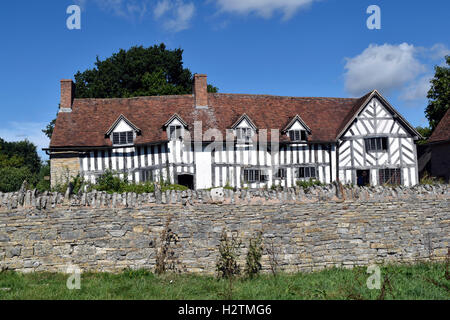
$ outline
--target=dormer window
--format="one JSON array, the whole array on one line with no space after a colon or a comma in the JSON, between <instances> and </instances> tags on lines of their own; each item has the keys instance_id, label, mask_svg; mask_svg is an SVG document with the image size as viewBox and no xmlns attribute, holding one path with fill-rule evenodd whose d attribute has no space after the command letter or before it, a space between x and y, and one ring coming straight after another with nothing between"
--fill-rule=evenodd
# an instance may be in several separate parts
<instances>
[{"instance_id":1,"label":"dormer window","mask_svg":"<svg viewBox=\"0 0 450 320\"><path fill-rule=\"evenodd\" d=\"M238 141L245 142L246 142L250 141L253 135L253 130L250 128L237 128L236 130L236 134Z\"/></svg>"},{"instance_id":2,"label":"dormer window","mask_svg":"<svg viewBox=\"0 0 450 320\"><path fill-rule=\"evenodd\" d=\"M246 114L244 114L230 127L235 130L234 131L237 138L237 141L242 143L249 142L250 142L253 136L257 131L257 127L256 126Z\"/></svg>"},{"instance_id":3,"label":"dormer window","mask_svg":"<svg viewBox=\"0 0 450 320\"><path fill-rule=\"evenodd\" d=\"M124 132L113 132L112 139L113 137L113 145L124 145L133 144L134 142L134 135L133 131L128 131Z\"/></svg>"},{"instance_id":4,"label":"dormer window","mask_svg":"<svg viewBox=\"0 0 450 320\"><path fill-rule=\"evenodd\" d=\"M136 136L141 134L141 130L127 119L124 115L120 115L118 118L106 133L105 137L110 139L113 145L114 146L134 145L134 140Z\"/></svg>"},{"instance_id":5,"label":"dormer window","mask_svg":"<svg viewBox=\"0 0 450 320\"><path fill-rule=\"evenodd\" d=\"M289 136L291 141L306 141L307 139L307 134L306 130L290 130L289 132Z\"/></svg>"},{"instance_id":6,"label":"dormer window","mask_svg":"<svg viewBox=\"0 0 450 320\"><path fill-rule=\"evenodd\" d=\"M177 114L175 114L164 124L163 128L164 127L167 133L168 139L172 140L173 141L178 140L182 140L184 137L185 130L188 131L188 126L186 122Z\"/></svg>"},{"instance_id":7,"label":"dormer window","mask_svg":"<svg viewBox=\"0 0 450 320\"><path fill-rule=\"evenodd\" d=\"M183 127L180 125L171 125L167 128L169 128L169 139L171 140L175 140L182 139L183 137Z\"/></svg>"},{"instance_id":8,"label":"dormer window","mask_svg":"<svg viewBox=\"0 0 450 320\"><path fill-rule=\"evenodd\" d=\"M291 119L287 126L283 129L282 133L288 135L290 139L291 142L306 142L308 139L308 135L312 134L311 130L302 119L299 115L296 115L295 117Z\"/></svg>"}]
</instances>

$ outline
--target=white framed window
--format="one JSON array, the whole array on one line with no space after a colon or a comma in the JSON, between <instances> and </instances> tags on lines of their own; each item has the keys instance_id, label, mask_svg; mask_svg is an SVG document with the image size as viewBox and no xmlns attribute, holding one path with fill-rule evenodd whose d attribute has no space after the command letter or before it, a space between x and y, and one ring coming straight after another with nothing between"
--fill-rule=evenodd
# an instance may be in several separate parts
<instances>
[{"instance_id":1,"label":"white framed window","mask_svg":"<svg viewBox=\"0 0 450 320\"><path fill-rule=\"evenodd\" d=\"M297 178L303 179L316 178L316 168L314 167L298 167L297 170Z\"/></svg>"},{"instance_id":2,"label":"white framed window","mask_svg":"<svg viewBox=\"0 0 450 320\"><path fill-rule=\"evenodd\" d=\"M145 170L141 171L141 181L144 182L152 182L154 181L153 172L152 170Z\"/></svg>"},{"instance_id":3,"label":"white framed window","mask_svg":"<svg viewBox=\"0 0 450 320\"><path fill-rule=\"evenodd\" d=\"M244 177L244 182L248 183L255 182L263 182L268 181L268 177L265 171L258 169L244 169L244 173L243 171Z\"/></svg>"},{"instance_id":4,"label":"white framed window","mask_svg":"<svg viewBox=\"0 0 450 320\"><path fill-rule=\"evenodd\" d=\"M379 176L380 184L384 184L401 185L401 169L397 168L388 168L384 169L379 169Z\"/></svg>"},{"instance_id":5,"label":"white framed window","mask_svg":"<svg viewBox=\"0 0 450 320\"><path fill-rule=\"evenodd\" d=\"M250 128L237 128L236 131L237 140L242 142L246 142L250 141L253 135L253 130Z\"/></svg>"},{"instance_id":6,"label":"white framed window","mask_svg":"<svg viewBox=\"0 0 450 320\"><path fill-rule=\"evenodd\" d=\"M113 132L112 137L112 141L113 145L126 145L133 144L134 142L134 135L133 131L126 131L122 132Z\"/></svg>"},{"instance_id":7,"label":"white framed window","mask_svg":"<svg viewBox=\"0 0 450 320\"><path fill-rule=\"evenodd\" d=\"M289 132L289 136L291 141L306 141L307 139L307 135L306 130L290 130Z\"/></svg>"},{"instance_id":8,"label":"white framed window","mask_svg":"<svg viewBox=\"0 0 450 320\"><path fill-rule=\"evenodd\" d=\"M182 139L184 134L183 127L180 125L170 125L168 128L169 139L171 140L175 140Z\"/></svg>"},{"instance_id":9,"label":"white framed window","mask_svg":"<svg viewBox=\"0 0 450 320\"><path fill-rule=\"evenodd\" d=\"M287 176L287 169L285 168L278 168L278 169L275 174L275 178L281 179L285 179Z\"/></svg>"},{"instance_id":10,"label":"white framed window","mask_svg":"<svg viewBox=\"0 0 450 320\"><path fill-rule=\"evenodd\" d=\"M388 145L388 138L386 137L378 137L374 138L366 138L365 141L366 151L369 152L380 152L387 151Z\"/></svg>"}]
</instances>

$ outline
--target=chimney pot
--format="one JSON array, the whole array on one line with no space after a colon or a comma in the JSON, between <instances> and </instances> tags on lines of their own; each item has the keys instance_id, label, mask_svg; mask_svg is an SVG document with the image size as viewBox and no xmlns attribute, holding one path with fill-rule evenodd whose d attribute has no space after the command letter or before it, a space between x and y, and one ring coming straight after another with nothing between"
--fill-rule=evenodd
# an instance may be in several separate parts
<instances>
[{"instance_id":1,"label":"chimney pot","mask_svg":"<svg viewBox=\"0 0 450 320\"><path fill-rule=\"evenodd\" d=\"M207 108L208 106L208 102L207 81L207 75L205 74L195 74L194 77L194 90L195 104L196 108Z\"/></svg>"},{"instance_id":2,"label":"chimney pot","mask_svg":"<svg viewBox=\"0 0 450 320\"><path fill-rule=\"evenodd\" d=\"M73 101L75 96L75 86L72 80L70 79L64 79L62 80L61 81L61 94L60 107L60 111L65 112L71 112L72 108Z\"/></svg>"}]
</instances>

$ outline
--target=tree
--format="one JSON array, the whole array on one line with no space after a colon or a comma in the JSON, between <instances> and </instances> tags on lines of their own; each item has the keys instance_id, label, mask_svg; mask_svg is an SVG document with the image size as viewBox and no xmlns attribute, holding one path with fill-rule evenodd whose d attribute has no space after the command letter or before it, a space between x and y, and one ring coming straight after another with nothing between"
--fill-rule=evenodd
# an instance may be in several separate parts
<instances>
[{"instance_id":1,"label":"tree","mask_svg":"<svg viewBox=\"0 0 450 320\"><path fill-rule=\"evenodd\" d=\"M50 139L51 139L53 132L56 121L56 119L53 119L46 127L46 129L42 130L43 133Z\"/></svg>"},{"instance_id":2,"label":"tree","mask_svg":"<svg viewBox=\"0 0 450 320\"><path fill-rule=\"evenodd\" d=\"M422 144L426 143L426 140L431 136L432 132L431 128L427 127L423 127L419 126L415 128L420 134L424 139L422 141L422 139L418 141L418 144Z\"/></svg>"},{"instance_id":3,"label":"tree","mask_svg":"<svg viewBox=\"0 0 450 320\"><path fill-rule=\"evenodd\" d=\"M0 168L9 167L18 168L27 167L32 174L38 173L41 167L41 160L37 152L37 149L35 145L27 140L16 142L7 142L0 138Z\"/></svg>"},{"instance_id":4,"label":"tree","mask_svg":"<svg viewBox=\"0 0 450 320\"><path fill-rule=\"evenodd\" d=\"M35 145L27 140L16 142L7 142L0 138L0 192L11 192L18 191L25 179L32 187L37 184L42 164Z\"/></svg>"},{"instance_id":5,"label":"tree","mask_svg":"<svg viewBox=\"0 0 450 320\"><path fill-rule=\"evenodd\" d=\"M19 190L22 184L25 180L29 183L35 183L35 175L33 175L27 167L16 168L12 167L5 167L0 169L0 192L14 192Z\"/></svg>"},{"instance_id":6,"label":"tree","mask_svg":"<svg viewBox=\"0 0 450 320\"><path fill-rule=\"evenodd\" d=\"M192 72L183 66L182 55L184 50L180 49L168 50L162 42L161 44L146 48L142 46L135 46L126 51L122 49L103 61L97 57L94 68L82 72L78 71L75 75L76 98L124 98L142 96L192 94L193 77ZM52 120L43 131L50 139L56 120ZM218 88L208 84L208 92L218 92Z\"/></svg>"},{"instance_id":7,"label":"tree","mask_svg":"<svg viewBox=\"0 0 450 320\"><path fill-rule=\"evenodd\" d=\"M426 116L429 121L430 127L433 131L435 129L439 122L445 114L449 108L450 104L450 56L445 57L447 66L435 66L435 75L431 82L432 85L428 93L427 98L429 99L429 103L425 111Z\"/></svg>"}]
</instances>

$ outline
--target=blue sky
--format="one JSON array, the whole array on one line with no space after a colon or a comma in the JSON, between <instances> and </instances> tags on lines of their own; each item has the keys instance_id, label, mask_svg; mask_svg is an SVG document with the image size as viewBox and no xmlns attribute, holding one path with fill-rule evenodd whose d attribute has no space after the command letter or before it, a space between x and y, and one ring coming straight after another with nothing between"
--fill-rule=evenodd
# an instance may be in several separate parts
<instances>
[{"instance_id":1,"label":"blue sky","mask_svg":"<svg viewBox=\"0 0 450 320\"><path fill-rule=\"evenodd\" d=\"M170 48L184 48L184 63L193 73L208 73L208 82L220 88L220 92L270 94L292 96L355 97L377 88L414 125L426 125L424 110L427 104L426 94L434 66L443 64L445 54L449 54L450 2L446 0L413 1L399 0L193 0L80 0L24 1L3 1L0 13L0 32L2 49L0 53L0 106L2 113L0 120L0 137L10 141L28 139L42 148L48 146L48 141L40 131L56 114L60 96L59 79L72 78L75 73L92 67L96 57L105 58L122 48L126 49L135 45L149 46L163 42ZM68 30L66 8L72 4L81 5L81 30ZM365 24L369 16L366 11L370 5L378 5L381 10L381 30L369 30Z\"/></svg>"}]
</instances>

